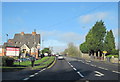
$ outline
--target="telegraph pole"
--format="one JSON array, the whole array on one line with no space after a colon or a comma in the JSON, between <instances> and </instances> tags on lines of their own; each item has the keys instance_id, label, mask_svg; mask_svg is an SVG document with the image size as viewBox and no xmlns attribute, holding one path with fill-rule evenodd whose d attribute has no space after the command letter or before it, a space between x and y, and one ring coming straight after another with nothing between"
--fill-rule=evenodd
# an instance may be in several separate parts
<instances>
[{"instance_id":1,"label":"telegraph pole","mask_svg":"<svg viewBox=\"0 0 120 82\"><path fill-rule=\"evenodd\" d=\"M35 47L35 34L34 36L34 54L36 58ZM34 32L36 32L36 29L34 29Z\"/></svg>"}]
</instances>

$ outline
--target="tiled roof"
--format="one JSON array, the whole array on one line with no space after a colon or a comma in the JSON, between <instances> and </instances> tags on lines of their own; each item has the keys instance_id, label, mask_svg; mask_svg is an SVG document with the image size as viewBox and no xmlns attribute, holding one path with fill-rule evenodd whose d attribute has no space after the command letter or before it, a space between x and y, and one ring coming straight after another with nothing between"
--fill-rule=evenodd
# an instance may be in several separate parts
<instances>
[{"instance_id":1,"label":"tiled roof","mask_svg":"<svg viewBox=\"0 0 120 82\"><path fill-rule=\"evenodd\" d=\"M11 46L15 46L20 47L25 44L30 48L32 48L34 45L36 48L37 44L40 44L40 34L33 35L31 34L26 34L22 35L19 33L20 34L15 34L14 38L13 39L9 39L11 40L10 43L6 44L8 43L4 43L4 45L5 45L9 46L7 45ZM36 44L34 44L35 41Z\"/></svg>"}]
</instances>

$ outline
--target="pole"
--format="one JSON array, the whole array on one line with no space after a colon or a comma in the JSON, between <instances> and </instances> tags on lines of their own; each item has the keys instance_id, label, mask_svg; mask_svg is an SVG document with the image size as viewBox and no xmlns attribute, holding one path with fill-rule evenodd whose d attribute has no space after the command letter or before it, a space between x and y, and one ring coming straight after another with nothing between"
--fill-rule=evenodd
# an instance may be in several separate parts
<instances>
[{"instance_id":1,"label":"pole","mask_svg":"<svg viewBox=\"0 0 120 82\"><path fill-rule=\"evenodd\" d=\"M34 54L36 58L35 49L35 34L34 36ZM34 33L36 31L34 28Z\"/></svg>"}]
</instances>

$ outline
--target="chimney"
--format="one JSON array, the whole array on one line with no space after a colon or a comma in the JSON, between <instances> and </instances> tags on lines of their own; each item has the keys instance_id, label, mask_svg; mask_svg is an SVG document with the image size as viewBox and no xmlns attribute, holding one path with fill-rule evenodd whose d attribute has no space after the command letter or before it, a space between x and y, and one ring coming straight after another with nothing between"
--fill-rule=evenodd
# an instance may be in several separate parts
<instances>
[{"instance_id":1,"label":"chimney","mask_svg":"<svg viewBox=\"0 0 120 82\"><path fill-rule=\"evenodd\" d=\"M21 35L24 35L24 32L21 32Z\"/></svg>"},{"instance_id":2,"label":"chimney","mask_svg":"<svg viewBox=\"0 0 120 82\"><path fill-rule=\"evenodd\" d=\"M32 32L32 35L36 35L36 32Z\"/></svg>"}]
</instances>

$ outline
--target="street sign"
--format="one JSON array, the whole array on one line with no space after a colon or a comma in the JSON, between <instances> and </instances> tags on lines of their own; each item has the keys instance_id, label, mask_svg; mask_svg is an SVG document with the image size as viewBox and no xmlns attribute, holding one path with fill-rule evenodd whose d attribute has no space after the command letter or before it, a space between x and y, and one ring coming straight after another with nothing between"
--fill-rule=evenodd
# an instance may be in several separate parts
<instances>
[{"instance_id":1,"label":"street sign","mask_svg":"<svg viewBox=\"0 0 120 82\"><path fill-rule=\"evenodd\" d=\"M107 53L107 51L103 51L103 53Z\"/></svg>"}]
</instances>

